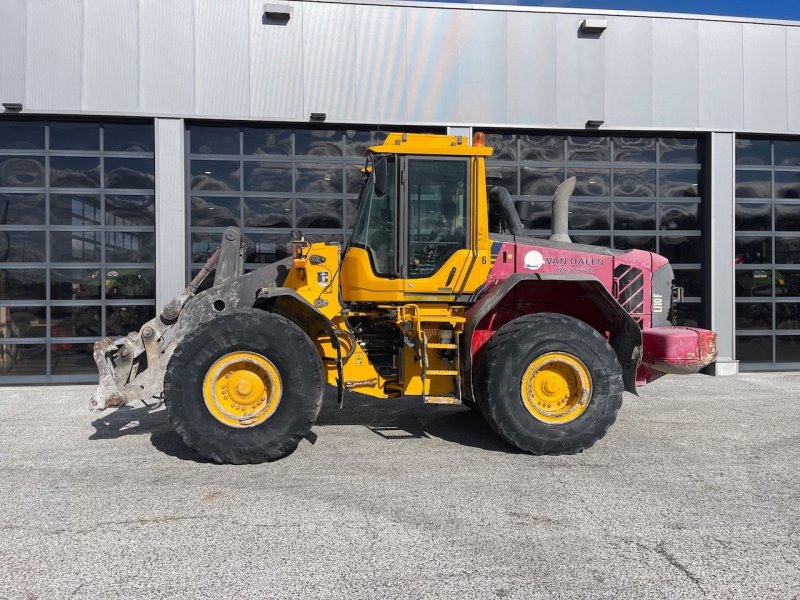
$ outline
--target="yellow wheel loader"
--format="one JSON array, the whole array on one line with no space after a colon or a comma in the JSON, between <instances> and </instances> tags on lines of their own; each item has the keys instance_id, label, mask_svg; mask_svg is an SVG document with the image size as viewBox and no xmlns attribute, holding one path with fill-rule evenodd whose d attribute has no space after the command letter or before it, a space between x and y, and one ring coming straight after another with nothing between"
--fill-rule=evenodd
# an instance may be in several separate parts
<instances>
[{"instance_id":1,"label":"yellow wheel loader","mask_svg":"<svg viewBox=\"0 0 800 600\"><path fill-rule=\"evenodd\" d=\"M553 202L553 234L548 240L526 236L507 190L486 185L485 160L492 154L480 132L471 143L459 136L390 133L382 144L368 149L355 227L348 243L310 243L294 231L291 257L243 275L243 250L248 242L235 227L226 230L219 248L188 287L138 332L116 340L103 338L94 347L101 382L90 403L98 411L156 397L163 400L170 419L185 442L205 457L221 463L261 462L279 458L290 452L311 429L320 410L325 385L336 386L340 405L348 391L383 398L418 396L427 404L465 404L479 411L495 431L508 442L531 454L570 454L592 446L614 422L624 393L664 374L695 373L716 358L716 336L709 330L673 326L675 304L682 296L666 258L640 250L623 251L571 243L567 233L567 205L576 181L571 177L557 189ZM213 286L198 293L201 283L214 272Z\"/></svg>"}]
</instances>

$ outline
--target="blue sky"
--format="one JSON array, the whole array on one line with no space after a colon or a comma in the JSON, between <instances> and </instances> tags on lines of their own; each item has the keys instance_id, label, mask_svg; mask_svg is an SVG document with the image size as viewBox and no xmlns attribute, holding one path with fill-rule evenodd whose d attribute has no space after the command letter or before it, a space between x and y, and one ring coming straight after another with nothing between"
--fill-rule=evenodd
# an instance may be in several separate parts
<instances>
[{"instance_id":1,"label":"blue sky","mask_svg":"<svg viewBox=\"0 0 800 600\"><path fill-rule=\"evenodd\" d=\"M508 4L530 6L541 6L574 8L624 10L705 14L780 19L800 20L800 0L712 0L704 2L685 0L534 0L452 0L480 4Z\"/></svg>"}]
</instances>

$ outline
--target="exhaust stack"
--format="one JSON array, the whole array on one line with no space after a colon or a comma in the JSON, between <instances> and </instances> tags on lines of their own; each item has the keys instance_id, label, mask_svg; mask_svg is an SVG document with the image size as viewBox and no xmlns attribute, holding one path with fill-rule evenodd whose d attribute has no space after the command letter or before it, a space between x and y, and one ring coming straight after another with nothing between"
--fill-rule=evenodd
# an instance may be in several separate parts
<instances>
[{"instance_id":1,"label":"exhaust stack","mask_svg":"<svg viewBox=\"0 0 800 600\"><path fill-rule=\"evenodd\" d=\"M571 243L571 240L568 234L568 223L569 201L573 193L576 186L576 177L573 176L568 178L558 186L553 196L552 209L552 232L549 240L554 241Z\"/></svg>"}]
</instances>

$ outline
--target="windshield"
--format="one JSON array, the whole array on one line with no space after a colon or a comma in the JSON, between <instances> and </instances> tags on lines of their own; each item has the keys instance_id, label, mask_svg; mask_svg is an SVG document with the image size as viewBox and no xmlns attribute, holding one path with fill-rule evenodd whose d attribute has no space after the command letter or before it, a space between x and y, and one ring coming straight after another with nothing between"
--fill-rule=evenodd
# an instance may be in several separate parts
<instances>
[{"instance_id":1,"label":"windshield","mask_svg":"<svg viewBox=\"0 0 800 600\"><path fill-rule=\"evenodd\" d=\"M386 181L384 193L381 197L376 192L375 186L376 170L374 166L362 188L358 206L358 214L351 242L352 246L364 248L368 252L375 273L381 275L396 275L395 255L396 241L396 188L395 163L393 158L382 156L376 158L374 162L385 161L377 167L386 169Z\"/></svg>"}]
</instances>

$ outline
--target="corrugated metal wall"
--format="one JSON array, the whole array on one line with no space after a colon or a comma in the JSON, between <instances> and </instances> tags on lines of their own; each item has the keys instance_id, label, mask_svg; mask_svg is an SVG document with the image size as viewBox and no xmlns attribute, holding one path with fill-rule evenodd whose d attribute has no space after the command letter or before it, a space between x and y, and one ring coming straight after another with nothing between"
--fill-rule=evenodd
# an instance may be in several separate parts
<instances>
[{"instance_id":1,"label":"corrugated metal wall","mask_svg":"<svg viewBox=\"0 0 800 600\"><path fill-rule=\"evenodd\" d=\"M588 119L602 119L609 129L665 128L800 134L800 27L717 20L608 15L608 29L598 37L581 36L577 28L584 15L509 8L485 10L471 6L414 7L280 0L295 10L286 24L264 21L262 0L3 0L0 5L0 102L24 102L25 112L139 115L306 121L311 112L326 112L329 122L431 123L539 127L582 127Z\"/></svg>"}]
</instances>

